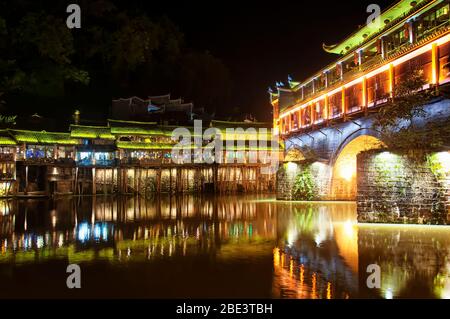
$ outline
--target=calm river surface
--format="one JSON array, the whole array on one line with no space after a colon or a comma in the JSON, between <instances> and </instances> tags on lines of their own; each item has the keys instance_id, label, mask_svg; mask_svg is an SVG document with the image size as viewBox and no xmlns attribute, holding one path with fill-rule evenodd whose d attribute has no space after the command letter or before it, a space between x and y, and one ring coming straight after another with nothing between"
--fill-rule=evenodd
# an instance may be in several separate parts
<instances>
[{"instance_id":1,"label":"calm river surface","mask_svg":"<svg viewBox=\"0 0 450 319\"><path fill-rule=\"evenodd\" d=\"M356 225L356 205L352 203L299 203L277 202L270 197L224 196L217 197L163 197L152 199L100 197L68 198L56 200L0 201L0 298L81 298L209 298L220 297L243 298L450 298L450 227L387 225ZM81 289L68 289L66 285L66 266L77 263L81 268ZM381 266L381 289L367 289L367 267L370 263Z\"/></svg>"}]
</instances>

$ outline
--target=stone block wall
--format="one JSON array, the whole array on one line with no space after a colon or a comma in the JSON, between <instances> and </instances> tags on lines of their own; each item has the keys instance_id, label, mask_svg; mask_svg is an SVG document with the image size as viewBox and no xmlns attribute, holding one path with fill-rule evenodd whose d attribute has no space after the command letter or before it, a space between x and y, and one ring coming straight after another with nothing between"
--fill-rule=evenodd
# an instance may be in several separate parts
<instances>
[{"instance_id":1,"label":"stone block wall","mask_svg":"<svg viewBox=\"0 0 450 319\"><path fill-rule=\"evenodd\" d=\"M397 154L385 151L369 151L358 154L357 159L357 210L359 222L382 223L438 224L450 224L450 152L427 153L420 151L410 152L406 154Z\"/></svg>"},{"instance_id":2,"label":"stone block wall","mask_svg":"<svg viewBox=\"0 0 450 319\"><path fill-rule=\"evenodd\" d=\"M277 172L276 183L276 195L278 200L302 200L295 197L294 190L296 181L303 172L308 171L312 179L314 191L314 197L310 200L330 200L329 190L331 177L331 170L329 165L321 162L314 162L302 161L300 162L290 162L282 164Z\"/></svg>"},{"instance_id":3,"label":"stone block wall","mask_svg":"<svg viewBox=\"0 0 450 319\"><path fill-rule=\"evenodd\" d=\"M287 163L282 165L281 165L277 172L276 183L276 194L277 200L293 200L293 189L296 177L299 173L301 168L299 164L293 163Z\"/></svg>"}]
</instances>

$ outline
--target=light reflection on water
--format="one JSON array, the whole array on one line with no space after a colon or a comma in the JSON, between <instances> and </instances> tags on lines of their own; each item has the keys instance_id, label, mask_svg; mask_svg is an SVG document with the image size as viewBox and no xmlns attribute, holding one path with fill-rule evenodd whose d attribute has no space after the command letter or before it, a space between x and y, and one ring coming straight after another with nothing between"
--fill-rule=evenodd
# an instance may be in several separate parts
<instances>
[{"instance_id":1,"label":"light reflection on water","mask_svg":"<svg viewBox=\"0 0 450 319\"><path fill-rule=\"evenodd\" d=\"M356 225L356 207L354 203L296 203L276 202L268 198L225 196L216 198L186 196L149 199L100 197L68 198L52 201L33 200L25 201L0 201L0 267L1 297L221 297L256 298L265 297L288 298L400 298L405 297L450 298L450 227L388 225ZM65 286L65 267L71 263L81 264L83 272L83 290L70 292ZM367 265L377 263L381 268L381 289L370 290L366 287Z\"/></svg>"}]
</instances>

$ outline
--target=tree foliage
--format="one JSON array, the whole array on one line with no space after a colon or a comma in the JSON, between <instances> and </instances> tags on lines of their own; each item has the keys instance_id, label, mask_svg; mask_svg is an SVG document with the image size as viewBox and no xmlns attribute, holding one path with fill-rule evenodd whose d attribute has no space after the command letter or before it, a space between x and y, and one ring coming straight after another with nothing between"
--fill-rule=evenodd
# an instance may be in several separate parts
<instances>
[{"instance_id":1,"label":"tree foliage","mask_svg":"<svg viewBox=\"0 0 450 319\"><path fill-rule=\"evenodd\" d=\"M426 105L432 101L436 96L434 88L424 89L425 85L428 83L423 74L423 70L411 67L402 78L400 82L395 85L393 97L389 98L388 102L381 107L375 118L373 127L380 132L382 139L386 143L388 147L400 149L436 147L441 143L437 129L438 125L425 125L423 119L427 116Z\"/></svg>"},{"instance_id":2,"label":"tree foliage","mask_svg":"<svg viewBox=\"0 0 450 319\"><path fill-rule=\"evenodd\" d=\"M316 186L313 177L309 168L305 166L297 176L293 188L293 199L298 200L310 201L315 198L316 190Z\"/></svg>"},{"instance_id":3,"label":"tree foliage","mask_svg":"<svg viewBox=\"0 0 450 319\"><path fill-rule=\"evenodd\" d=\"M82 10L82 29L68 29L65 21L67 17L65 1L38 2L30 0L23 0L11 6L0 0L0 92L4 92L4 99L12 110L17 104L11 95L27 98L27 103L21 105L21 109L33 107L28 105L57 98L72 112L74 107L84 109L99 108L96 101L103 103L103 114L108 110L111 99L120 97L158 95L171 92L173 96L182 96L188 100L192 100L199 106L212 110L218 105L223 106L229 94L230 77L226 68L221 61L209 54L190 49L186 46L182 32L166 17L152 17L150 12L136 8L137 4L120 2L111 0L83 0L79 3ZM54 107L48 107L49 112L54 112Z\"/></svg>"}]
</instances>

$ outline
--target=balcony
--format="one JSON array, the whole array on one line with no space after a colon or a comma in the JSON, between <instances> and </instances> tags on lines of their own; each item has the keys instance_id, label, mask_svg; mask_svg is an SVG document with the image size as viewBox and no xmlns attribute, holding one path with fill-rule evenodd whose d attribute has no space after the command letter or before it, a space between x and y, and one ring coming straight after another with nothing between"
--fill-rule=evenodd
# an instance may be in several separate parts
<instances>
[{"instance_id":1,"label":"balcony","mask_svg":"<svg viewBox=\"0 0 450 319\"><path fill-rule=\"evenodd\" d=\"M15 161L15 157L13 153L1 153L0 156L0 162L13 162Z\"/></svg>"},{"instance_id":2,"label":"balcony","mask_svg":"<svg viewBox=\"0 0 450 319\"><path fill-rule=\"evenodd\" d=\"M14 180L15 176L14 178L14 173L12 172L0 172L0 180L3 181Z\"/></svg>"},{"instance_id":3,"label":"balcony","mask_svg":"<svg viewBox=\"0 0 450 319\"><path fill-rule=\"evenodd\" d=\"M165 158L148 159L150 158L145 159L129 158L125 158L120 160L120 164L122 165L129 166L159 166L163 164L170 164L172 163L171 158L167 158L163 157Z\"/></svg>"},{"instance_id":4,"label":"balcony","mask_svg":"<svg viewBox=\"0 0 450 319\"><path fill-rule=\"evenodd\" d=\"M427 28L419 35L417 35L416 42L420 41L444 29L444 30L448 28L450 25L450 21L447 19L440 21L440 23L436 26L432 26Z\"/></svg>"},{"instance_id":5,"label":"balcony","mask_svg":"<svg viewBox=\"0 0 450 319\"><path fill-rule=\"evenodd\" d=\"M99 159L95 160L90 158L87 158L79 160L76 163L77 166L84 167L113 167L118 165L118 160L114 159Z\"/></svg>"},{"instance_id":6,"label":"balcony","mask_svg":"<svg viewBox=\"0 0 450 319\"><path fill-rule=\"evenodd\" d=\"M54 158L48 157L28 157L24 159L24 163L27 165L50 165L54 164L56 160Z\"/></svg>"}]
</instances>

